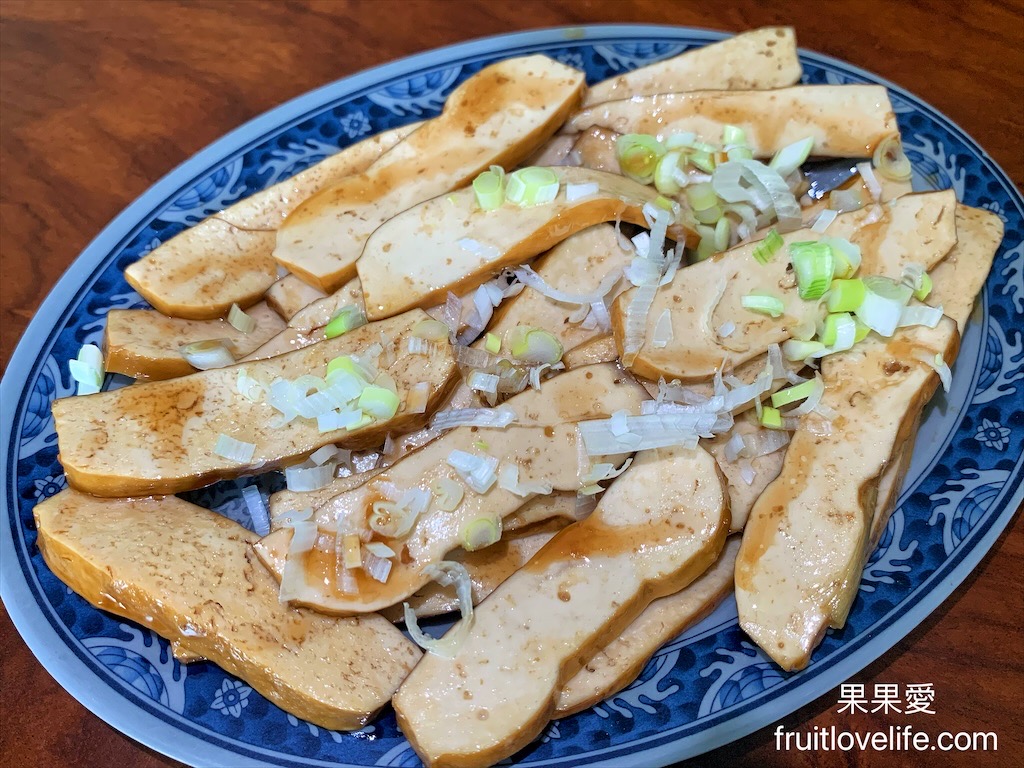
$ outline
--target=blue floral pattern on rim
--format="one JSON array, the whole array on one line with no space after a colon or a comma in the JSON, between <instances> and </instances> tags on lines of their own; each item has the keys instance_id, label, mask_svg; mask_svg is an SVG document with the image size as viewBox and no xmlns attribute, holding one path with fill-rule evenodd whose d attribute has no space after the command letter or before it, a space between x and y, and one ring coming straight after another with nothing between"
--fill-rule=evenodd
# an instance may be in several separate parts
<instances>
[{"instance_id":1,"label":"blue floral pattern on rim","mask_svg":"<svg viewBox=\"0 0 1024 768\"><path fill-rule=\"evenodd\" d=\"M10 522L1 539L5 554L16 555L17 572L4 570L5 602L15 593L32 607L11 616L45 662L44 636L67 646L75 658L48 667L73 694L84 685L109 688L101 714L134 737L185 761L211 761L217 755L276 765L420 765L389 714L355 734L339 734L297 720L212 664L178 665L162 638L90 607L49 573L35 545L32 505L64 487L48 404L72 391L65 364L82 343L98 340L106 310L142 304L121 277L125 266L206 215L294 173L368 134L437 114L451 89L494 59L538 51L584 69L592 82L720 38L718 34L658 27L596 28L528 33L465 44L400 62L326 87L241 128L159 183L99 237L48 300L47 322L35 321L17 353L26 364L4 378L4 497ZM727 742L787 714L872 661L925 616L943 595L973 567L1011 516L1021 490L1024 412L1024 204L1005 176L957 126L909 94L890 86L918 188L954 188L963 202L995 211L1006 222L1006 237L985 290L982 315L966 336L946 409L931 408L923 426L932 439L918 441L919 449L896 511L870 563L846 628L828 634L807 671L781 673L736 627L735 607L727 604L656 654L633 685L593 710L559 721L514 759L517 764L573 766L609 760L647 765L666 763ZM868 72L807 52L802 55L806 83L878 82ZM188 496L245 523L249 522L238 491L246 482L220 484Z\"/></svg>"}]
</instances>

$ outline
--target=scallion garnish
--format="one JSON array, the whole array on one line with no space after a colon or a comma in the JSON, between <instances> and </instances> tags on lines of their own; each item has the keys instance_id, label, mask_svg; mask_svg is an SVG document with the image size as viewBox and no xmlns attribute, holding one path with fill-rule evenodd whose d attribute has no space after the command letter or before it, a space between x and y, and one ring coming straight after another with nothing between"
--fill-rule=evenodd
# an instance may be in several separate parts
<instances>
[{"instance_id":1,"label":"scallion garnish","mask_svg":"<svg viewBox=\"0 0 1024 768\"><path fill-rule=\"evenodd\" d=\"M834 279L830 286L826 301L826 305L829 312L851 312L857 309L863 302L866 292L863 280L859 279Z\"/></svg>"},{"instance_id":2,"label":"scallion garnish","mask_svg":"<svg viewBox=\"0 0 1024 768\"><path fill-rule=\"evenodd\" d=\"M828 288L834 276L835 262L831 247L824 243L811 241L790 244L789 251L791 260L797 280L799 297L806 300L814 300L820 298Z\"/></svg>"},{"instance_id":3,"label":"scallion garnish","mask_svg":"<svg viewBox=\"0 0 1024 768\"><path fill-rule=\"evenodd\" d=\"M806 398L815 391L819 384L816 379L811 379L800 384L775 392L771 397L771 403L773 407L777 409L792 403Z\"/></svg>"},{"instance_id":4,"label":"scallion garnish","mask_svg":"<svg viewBox=\"0 0 1024 768\"><path fill-rule=\"evenodd\" d=\"M764 264L768 263L782 247L785 242L774 228L769 230L764 239L756 245L753 251L753 256L759 263Z\"/></svg>"},{"instance_id":5,"label":"scallion garnish","mask_svg":"<svg viewBox=\"0 0 1024 768\"><path fill-rule=\"evenodd\" d=\"M616 142L616 155L623 174L628 177L642 184L648 184L653 182L659 159L665 154L665 148L656 137L644 134L626 134L619 137Z\"/></svg>"},{"instance_id":6,"label":"scallion garnish","mask_svg":"<svg viewBox=\"0 0 1024 768\"><path fill-rule=\"evenodd\" d=\"M769 406L764 406L761 413L760 422L762 426L772 429L782 429L782 416L780 411L776 408Z\"/></svg>"},{"instance_id":7,"label":"scallion garnish","mask_svg":"<svg viewBox=\"0 0 1024 768\"><path fill-rule=\"evenodd\" d=\"M475 178L472 184L476 201L480 208L486 211L494 210L501 206L504 201L504 172L499 166L483 172Z\"/></svg>"},{"instance_id":8,"label":"scallion garnish","mask_svg":"<svg viewBox=\"0 0 1024 768\"><path fill-rule=\"evenodd\" d=\"M754 292L744 295L741 299L741 305L746 309L776 318L780 317L785 312L785 305L781 299L770 294L758 292Z\"/></svg>"},{"instance_id":9,"label":"scallion garnish","mask_svg":"<svg viewBox=\"0 0 1024 768\"><path fill-rule=\"evenodd\" d=\"M517 170L508 176L506 185L505 198L510 202L521 207L526 207L544 204L552 202L557 195L559 188L559 181L557 176L550 168L533 166Z\"/></svg>"},{"instance_id":10,"label":"scallion garnish","mask_svg":"<svg viewBox=\"0 0 1024 768\"><path fill-rule=\"evenodd\" d=\"M346 305L336 312L328 323L324 328L325 338L330 339L342 335L356 328L366 324L367 320L361 308L355 305Z\"/></svg>"}]
</instances>

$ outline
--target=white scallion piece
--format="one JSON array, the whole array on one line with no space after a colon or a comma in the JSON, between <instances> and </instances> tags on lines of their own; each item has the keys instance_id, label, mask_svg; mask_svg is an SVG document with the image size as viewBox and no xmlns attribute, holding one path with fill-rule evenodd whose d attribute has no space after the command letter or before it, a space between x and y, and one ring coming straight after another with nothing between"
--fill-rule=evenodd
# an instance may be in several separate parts
<instances>
[{"instance_id":1,"label":"white scallion piece","mask_svg":"<svg viewBox=\"0 0 1024 768\"><path fill-rule=\"evenodd\" d=\"M295 492L306 492L318 490L329 485L334 478L337 467L331 462L317 466L309 467L287 467L284 471L288 490Z\"/></svg>"},{"instance_id":2,"label":"white scallion piece","mask_svg":"<svg viewBox=\"0 0 1024 768\"><path fill-rule=\"evenodd\" d=\"M524 498L535 494L546 495L552 493L552 486L547 483L520 482L519 477L519 468L515 463L502 464L498 472L498 483L499 487L516 495Z\"/></svg>"},{"instance_id":3,"label":"white scallion piece","mask_svg":"<svg viewBox=\"0 0 1024 768\"><path fill-rule=\"evenodd\" d=\"M491 374L481 371L472 371L467 380L467 386L474 391L490 394L496 394L499 381L499 376L495 374Z\"/></svg>"},{"instance_id":4,"label":"white scallion piece","mask_svg":"<svg viewBox=\"0 0 1024 768\"><path fill-rule=\"evenodd\" d=\"M453 450L447 457L446 462L454 468L464 482L474 491L481 494L487 493L497 480L497 469L499 462L497 458L489 456L477 456L461 450Z\"/></svg>"},{"instance_id":5,"label":"white scallion piece","mask_svg":"<svg viewBox=\"0 0 1024 768\"><path fill-rule=\"evenodd\" d=\"M408 394L406 404L406 412L420 414L426 412L429 403L430 387L429 382L419 382L411 387Z\"/></svg>"},{"instance_id":6,"label":"white scallion piece","mask_svg":"<svg viewBox=\"0 0 1024 768\"><path fill-rule=\"evenodd\" d=\"M256 448L255 444L238 440L228 435L221 433L218 438L213 450L215 454L224 458L240 463L247 463L252 460Z\"/></svg>"},{"instance_id":7,"label":"white scallion piece","mask_svg":"<svg viewBox=\"0 0 1024 768\"><path fill-rule=\"evenodd\" d=\"M254 532L258 535L265 536L269 534L271 529L268 511L258 487L253 484L242 489L242 493L243 499L248 509Z\"/></svg>"},{"instance_id":8,"label":"white scallion piece","mask_svg":"<svg viewBox=\"0 0 1024 768\"><path fill-rule=\"evenodd\" d=\"M671 309L664 309L656 322L651 341L652 347L657 348L665 348L674 338L673 333L671 313Z\"/></svg>"},{"instance_id":9,"label":"white scallion piece","mask_svg":"<svg viewBox=\"0 0 1024 768\"><path fill-rule=\"evenodd\" d=\"M104 374L102 351L96 346L89 343L81 347L77 359L69 361L69 371L73 379L77 384L77 395L95 394L99 392L102 386Z\"/></svg>"},{"instance_id":10,"label":"white scallion piece","mask_svg":"<svg viewBox=\"0 0 1024 768\"><path fill-rule=\"evenodd\" d=\"M826 232L828 228L838 215L837 211L830 209L823 209L809 229L821 233Z\"/></svg>"},{"instance_id":11,"label":"white scallion piece","mask_svg":"<svg viewBox=\"0 0 1024 768\"><path fill-rule=\"evenodd\" d=\"M230 325L243 334L247 334L253 331L257 326L256 320L239 307L237 303L233 303L228 313L227 320Z\"/></svg>"},{"instance_id":12,"label":"white scallion piece","mask_svg":"<svg viewBox=\"0 0 1024 768\"><path fill-rule=\"evenodd\" d=\"M473 624L472 582L468 573L462 564L452 561L442 561L436 564L430 564L423 569L423 573L442 586L455 585L460 606L461 620L441 638L433 638L425 634L419 627L416 615L408 603L403 603L404 618L410 635L415 642L428 652L449 659L454 658Z\"/></svg>"},{"instance_id":13,"label":"white scallion piece","mask_svg":"<svg viewBox=\"0 0 1024 768\"><path fill-rule=\"evenodd\" d=\"M577 184L567 183L566 188L566 198L567 202L573 202L577 200L592 196L598 193L599 189L599 185L595 182L589 183Z\"/></svg>"},{"instance_id":14,"label":"white scallion piece","mask_svg":"<svg viewBox=\"0 0 1024 768\"><path fill-rule=\"evenodd\" d=\"M515 422L517 416L514 410L506 406L500 406L496 408L473 408L453 409L437 412L431 421L431 429L442 430L465 426L483 428L504 428Z\"/></svg>"},{"instance_id":15,"label":"white scallion piece","mask_svg":"<svg viewBox=\"0 0 1024 768\"><path fill-rule=\"evenodd\" d=\"M296 517L285 522L282 517L277 519L288 527L292 528L293 532L286 557L279 590L279 601L284 604L293 599L300 598L307 589L304 560L306 553L312 550L316 542L318 531L316 523L308 520L301 520ZM310 509L309 515L313 514Z\"/></svg>"},{"instance_id":16,"label":"white scallion piece","mask_svg":"<svg viewBox=\"0 0 1024 768\"><path fill-rule=\"evenodd\" d=\"M225 338L195 342L179 347L182 355L190 365L199 370L207 370L229 366L235 364L235 359L230 349L231 342Z\"/></svg>"}]
</instances>

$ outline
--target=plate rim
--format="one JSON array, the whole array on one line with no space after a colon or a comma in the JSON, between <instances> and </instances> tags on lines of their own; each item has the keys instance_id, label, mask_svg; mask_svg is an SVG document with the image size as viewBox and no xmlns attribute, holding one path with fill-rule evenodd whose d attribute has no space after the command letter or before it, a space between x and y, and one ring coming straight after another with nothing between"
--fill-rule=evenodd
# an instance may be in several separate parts
<instances>
[{"instance_id":1,"label":"plate rim","mask_svg":"<svg viewBox=\"0 0 1024 768\"><path fill-rule=\"evenodd\" d=\"M354 97L361 89L378 88L387 80L407 76L418 67L443 65L445 61L510 53L515 46L579 42L597 44L606 39L696 38L706 43L730 37L730 33L696 27L642 24L596 24L540 28L476 38L432 49L367 68L305 92L242 123L174 167L116 215L74 259L40 305L11 356L0 387L0 460L8 467L14 424L24 389L39 360L29 349L31 340L41 335L48 338L54 329L44 318L77 300L75 295L90 288L106 257L138 227L143 217L197 178L245 151L247 146L264 138L268 130L282 132L313 110L322 111L333 99ZM205 742L127 701L122 693L111 686L93 687L75 677L73 653L47 621L35 601L24 610L16 595L33 592L23 571L14 540L4 525L0 540L0 595L22 639L51 676L94 715L136 741L169 756L200 765L211 759L237 759L240 753ZM816 676L822 683L797 688L687 737L701 741L700 754L753 732L816 698L884 654L937 609L976 567L1019 511L1024 495L1020 456L995 502L1004 506L959 558L953 555L947 561L950 573L926 590L926 583L903 598L926 592L910 609L837 663ZM987 162L1009 199L1024 209L1020 195L1006 173L977 141L941 111L902 87L849 62L802 47L799 55L828 66L851 72L892 91L955 132L975 155ZM681 757L678 739L633 752L634 758L667 762ZM3 497L3 508L12 526L17 523L17 510L9 508L8 498L17 499L17 492ZM181 735L202 745L202 755L182 748ZM597 752L589 752L588 764L609 765ZM340 763L301 758L306 765L345 765ZM575 763L579 758L554 759L547 764ZM873 656L870 650L881 645L881 651ZM666 738L657 733L646 740ZM621 752L625 744L610 749Z\"/></svg>"}]
</instances>

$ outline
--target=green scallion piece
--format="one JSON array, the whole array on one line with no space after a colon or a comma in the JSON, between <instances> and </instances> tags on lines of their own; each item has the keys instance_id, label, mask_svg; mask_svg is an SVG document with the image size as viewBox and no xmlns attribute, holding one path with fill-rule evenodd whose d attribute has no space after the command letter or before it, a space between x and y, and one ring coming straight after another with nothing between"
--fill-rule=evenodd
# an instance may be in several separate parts
<instances>
[{"instance_id":1,"label":"green scallion piece","mask_svg":"<svg viewBox=\"0 0 1024 768\"><path fill-rule=\"evenodd\" d=\"M501 347L501 341L500 337L492 333L487 333L485 340L485 347L486 351L492 354L499 354Z\"/></svg>"},{"instance_id":2,"label":"green scallion piece","mask_svg":"<svg viewBox=\"0 0 1024 768\"><path fill-rule=\"evenodd\" d=\"M827 244L812 241L806 242L792 243L789 248L790 257L797 279L799 297L806 300L814 300L820 298L828 288L834 276L835 264L832 250Z\"/></svg>"},{"instance_id":3,"label":"green scallion piece","mask_svg":"<svg viewBox=\"0 0 1024 768\"><path fill-rule=\"evenodd\" d=\"M768 315L774 318L780 317L785 312L785 306L782 300L775 296L769 294L757 292L753 292L745 295L741 298L741 305L748 310Z\"/></svg>"},{"instance_id":4,"label":"green scallion piece","mask_svg":"<svg viewBox=\"0 0 1024 768\"><path fill-rule=\"evenodd\" d=\"M507 177L505 199L509 202L522 207L534 206L552 202L557 195L559 188L559 179L550 168L531 166L515 171Z\"/></svg>"},{"instance_id":5,"label":"green scallion piece","mask_svg":"<svg viewBox=\"0 0 1024 768\"><path fill-rule=\"evenodd\" d=\"M675 177L675 173L678 169L682 155L680 151L668 152L658 160L653 179L655 188L663 195L676 195L681 188Z\"/></svg>"},{"instance_id":6,"label":"green scallion piece","mask_svg":"<svg viewBox=\"0 0 1024 768\"><path fill-rule=\"evenodd\" d=\"M761 425L767 428L778 429L782 429L782 416L780 411L776 408L770 406L766 406L762 408L760 420Z\"/></svg>"},{"instance_id":7,"label":"green scallion piece","mask_svg":"<svg viewBox=\"0 0 1024 768\"><path fill-rule=\"evenodd\" d=\"M363 312L358 306L350 305L346 305L336 312L328 324L324 328L325 337L328 339L334 338L366 324L367 320Z\"/></svg>"},{"instance_id":8,"label":"green scallion piece","mask_svg":"<svg viewBox=\"0 0 1024 768\"><path fill-rule=\"evenodd\" d=\"M782 247L785 242L774 228L770 230L762 241L756 245L753 251L753 256L759 263L764 264L768 263Z\"/></svg>"},{"instance_id":9,"label":"green scallion piece","mask_svg":"<svg viewBox=\"0 0 1024 768\"><path fill-rule=\"evenodd\" d=\"M481 209L487 211L494 210L500 207L504 201L504 174L499 174L492 170L481 172L475 179L472 184L476 201Z\"/></svg>"},{"instance_id":10,"label":"green scallion piece","mask_svg":"<svg viewBox=\"0 0 1024 768\"><path fill-rule=\"evenodd\" d=\"M933 287L933 281L928 273L921 274L921 283L919 288L914 291L913 296L920 301L924 301L931 292Z\"/></svg>"},{"instance_id":11,"label":"green scallion piece","mask_svg":"<svg viewBox=\"0 0 1024 768\"><path fill-rule=\"evenodd\" d=\"M714 233L714 243L716 251L720 252L724 251L728 248L731 234L731 224L729 219L723 215L716 223Z\"/></svg>"},{"instance_id":12,"label":"green scallion piece","mask_svg":"<svg viewBox=\"0 0 1024 768\"><path fill-rule=\"evenodd\" d=\"M802 361L825 350L825 345L818 341L804 341L796 339L789 339L781 344L781 350L784 357L791 362Z\"/></svg>"},{"instance_id":13,"label":"green scallion piece","mask_svg":"<svg viewBox=\"0 0 1024 768\"><path fill-rule=\"evenodd\" d=\"M871 330L868 326L863 323L858 319L854 318L855 325L856 331L855 329L854 343L858 343L868 336Z\"/></svg>"},{"instance_id":14,"label":"green scallion piece","mask_svg":"<svg viewBox=\"0 0 1024 768\"><path fill-rule=\"evenodd\" d=\"M686 192L687 201L693 211L697 212L717 207L719 203L719 199L711 182L701 182L687 187Z\"/></svg>"},{"instance_id":15,"label":"green scallion piece","mask_svg":"<svg viewBox=\"0 0 1024 768\"><path fill-rule=\"evenodd\" d=\"M779 391L771 395L771 403L774 408L780 408L786 405L805 399L812 394L819 385L816 380L812 379L800 384Z\"/></svg>"},{"instance_id":16,"label":"green scallion piece","mask_svg":"<svg viewBox=\"0 0 1024 768\"><path fill-rule=\"evenodd\" d=\"M696 149L689 155L688 159L690 163L699 169L707 173L712 173L716 166L713 154L714 148L709 151Z\"/></svg>"},{"instance_id":17,"label":"green scallion piece","mask_svg":"<svg viewBox=\"0 0 1024 768\"><path fill-rule=\"evenodd\" d=\"M746 145L746 135L744 130L737 126L727 124L723 128L723 145L727 148L731 145Z\"/></svg>"},{"instance_id":18,"label":"green scallion piece","mask_svg":"<svg viewBox=\"0 0 1024 768\"><path fill-rule=\"evenodd\" d=\"M656 137L644 134L625 134L616 139L616 154L622 174L642 184L650 184L654 179L658 163L665 153L665 148Z\"/></svg>"},{"instance_id":19,"label":"green scallion piece","mask_svg":"<svg viewBox=\"0 0 1024 768\"><path fill-rule=\"evenodd\" d=\"M863 303L866 293L866 289L862 279L836 279L831 282L826 302L828 312L851 312L855 310Z\"/></svg>"}]
</instances>

